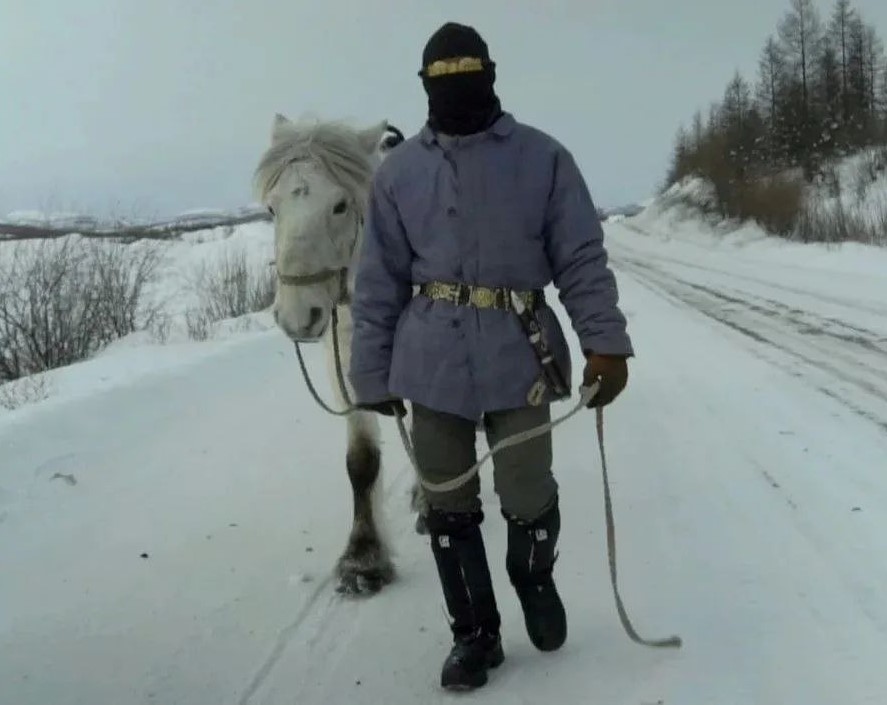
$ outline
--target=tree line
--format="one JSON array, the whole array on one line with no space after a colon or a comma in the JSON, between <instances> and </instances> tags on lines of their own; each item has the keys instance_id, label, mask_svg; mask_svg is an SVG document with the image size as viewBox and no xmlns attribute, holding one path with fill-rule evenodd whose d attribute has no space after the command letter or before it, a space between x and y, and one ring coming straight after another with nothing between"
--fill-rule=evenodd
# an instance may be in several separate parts
<instances>
[{"instance_id":1,"label":"tree line","mask_svg":"<svg viewBox=\"0 0 887 705\"><path fill-rule=\"evenodd\" d=\"M678 130L666 187L692 174L707 178L714 186L715 198L722 215L742 218L755 217L773 230L785 233L793 227L799 211L803 184L816 178L830 159L851 154L863 148L887 143L887 60L883 41L849 0L837 0L829 16L823 20L812 0L790 0L790 6L761 50L756 81L750 82L737 71L727 86L722 99L710 106L707 116L697 110L689 127L683 126Z\"/></svg>"}]
</instances>

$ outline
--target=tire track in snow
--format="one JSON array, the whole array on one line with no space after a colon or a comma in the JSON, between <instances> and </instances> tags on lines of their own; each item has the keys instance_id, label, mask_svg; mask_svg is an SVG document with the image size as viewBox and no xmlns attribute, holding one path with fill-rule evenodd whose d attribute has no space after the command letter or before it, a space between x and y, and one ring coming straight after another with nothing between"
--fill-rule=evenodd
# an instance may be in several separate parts
<instances>
[{"instance_id":1,"label":"tire track in snow","mask_svg":"<svg viewBox=\"0 0 887 705\"><path fill-rule=\"evenodd\" d=\"M674 277L673 281L726 304L744 308L758 315L764 316L777 322L782 321L794 328L796 333L816 337L822 336L838 343L860 348L852 362L857 363L865 353L873 353L875 364L870 364L873 360L865 359L867 373L887 382L887 374L884 370L882 358L887 358L887 349L879 344L884 339L878 338L877 334L855 327L848 333L836 331L832 327L845 328L844 324L833 319L820 318L809 313L766 298L761 299L747 294L742 298L742 291L730 296L711 287L698 284ZM844 360L851 361L849 356L841 352L844 348L829 348L828 353L841 355ZM755 304L755 298L762 302Z\"/></svg>"},{"instance_id":2,"label":"tire track in snow","mask_svg":"<svg viewBox=\"0 0 887 705\"><path fill-rule=\"evenodd\" d=\"M725 279L739 280L759 286L809 299L817 302L865 312L887 319L887 307L875 306L868 303L802 288L780 283L762 276L756 276L707 264L703 265L660 253L655 253L655 259L673 266L703 273L720 275ZM654 237L649 232L625 220L621 225L645 238ZM637 256L644 254L621 243L617 247L616 252L623 250ZM617 255L613 258L621 261L622 257ZM797 266L798 270L804 269Z\"/></svg>"},{"instance_id":3,"label":"tire track in snow","mask_svg":"<svg viewBox=\"0 0 887 705\"><path fill-rule=\"evenodd\" d=\"M632 256L620 256L617 263L644 285L656 292L691 308L755 341L780 353L781 360L768 359L793 375L805 378L819 391L840 403L887 433L887 349L881 336L858 326L847 326L841 322L727 286L719 290L677 276L648 261L641 261ZM808 368L805 372L799 362Z\"/></svg>"},{"instance_id":4,"label":"tire track in snow","mask_svg":"<svg viewBox=\"0 0 887 705\"><path fill-rule=\"evenodd\" d=\"M737 339L751 342L745 347L750 353L790 375L872 425L876 432L887 433L887 379L882 371L887 369L886 362L871 376L855 375L853 371L872 372L871 366L867 371L853 355L845 358L834 356L834 349L814 346L806 338L811 335L801 330L790 336L786 330L786 323L778 318L760 323L757 316L749 315L743 320L718 315L718 300L699 300L694 291L662 271L620 259L619 264L632 279L644 288L683 309L703 315L718 324L741 334ZM818 546L831 545L830 540L819 535L821 518L809 505L809 499L794 493L804 494L803 485L797 485L797 478L780 480L775 473L761 467L757 460L747 455L748 464L757 468L758 475L779 494L795 517L795 523L805 536ZM887 574L882 572L871 580L878 588L863 585L852 579L856 568L846 545L829 553L836 564L847 563L842 573L867 617L883 633L887 634L887 621L873 606L872 590L883 595L883 587L887 585ZM884 485L874 476L868 477L863 473L844 474L844 480L852 489L849 494L868 498L875 508L884 506L887 496ZM833 512L847 511L860 500L854 499L846 502L842 510L829 503L820 504L818 511ZM873 548L869 553L859 552L860 560L867 560L878 551ZM829 360L816 359L816 352L824 349ZM870 345L860 345L861 352L870 353ZM835 339L834 346L845 344ZM790 344L781 343L786 338ZM828 363L834 357L835 364Z\"/></svg>"}]
</instances>

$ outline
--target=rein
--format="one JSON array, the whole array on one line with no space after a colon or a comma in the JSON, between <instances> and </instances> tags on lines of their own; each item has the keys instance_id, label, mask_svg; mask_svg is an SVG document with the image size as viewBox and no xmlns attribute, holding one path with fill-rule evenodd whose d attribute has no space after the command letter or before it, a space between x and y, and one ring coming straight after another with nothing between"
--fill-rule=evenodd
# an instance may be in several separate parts
<instances>
[{"instance_id":1,"label":"rein","mask_svg":"<svg viewBox=\"0 0 887 705\"><path fill-rule=\"evenodd\" d=\"M418 479L428 491L443 492L457 489L472 479L479 471L483 464L504 448L514 446L550 431L584 409L598 392L600 383L596 382L589 387L580 386L580 399L570 411L552 421L507 437L497 443L474 465L458 477L443 483L430 483L423 480L409 436L402 417L396 413L394 415L402 442ZM641 638L631 623L618 589L617 576L615 527L604 443L603 407L596 407L596 429L602 468L609 569L611 582L619 618L624 630L633 642L653 648L681 648L682 639L676 635L664 639L650 640ZM338 327L337 303L332 309L331 320L334 357L337 381L347 408L337 411L323 401L312 383L298 342L294 343L296 352L304 379L315 401L327 412L336 416L347 416L359 410L352 402L346 386L341 361Z\"/></svg>"},{"instance_id":2,"label":"rein","mask_svg":"<svg viewBox=\"0 0 887 705\"><path fill-rule=\"evenodd\" d=\"M318 405L331 415L345 417L358 410L356 406L351 402L345 383L339 350L337 305L332 307L331 320L336 373L341 393L346 404L346 408L342 410L335 410L321 398L311 380L299 343L294 341L295 350L306 385Z\"/></svg>"}]
</instances>

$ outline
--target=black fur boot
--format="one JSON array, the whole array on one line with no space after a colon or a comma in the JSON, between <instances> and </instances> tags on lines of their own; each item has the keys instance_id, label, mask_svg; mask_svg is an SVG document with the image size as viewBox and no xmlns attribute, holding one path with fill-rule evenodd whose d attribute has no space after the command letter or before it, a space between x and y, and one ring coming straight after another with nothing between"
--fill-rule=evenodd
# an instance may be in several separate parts
<instances>
[{"instance_id":1,"label":"black fur boot","mask_svg":"<svg viewBox=\"0 0 887 705\"><path fill-rule=\"evenodd\" d=\"M448 689L465 690L483 686L487 681L487 671L500 665L504 659L500 636L500 618L495 598L480 527L483 517L483 513L444 513L432 510L428 513L428 525L432 548L448 610L451 616L454 644L443 665L441 676L441 686Z\"/></svg>"},{"instance_id":2,"label":"black fur boot","mask_svg":"<svg viewBox=\"0 0 887 705\"><path fill-rule=\"evenodd\" d=\"M523 610L527 632L532 643L541 651L554 651L562 646L567 636L567 626L565 610L553 579L553 569L556 558L556 547L560 529L560 516L557 497L554 502L539 518L532 522L523 522L503 512L508 524L508 543L506 566L510 580L516 591Z\"/></svg>"}]
</instances>

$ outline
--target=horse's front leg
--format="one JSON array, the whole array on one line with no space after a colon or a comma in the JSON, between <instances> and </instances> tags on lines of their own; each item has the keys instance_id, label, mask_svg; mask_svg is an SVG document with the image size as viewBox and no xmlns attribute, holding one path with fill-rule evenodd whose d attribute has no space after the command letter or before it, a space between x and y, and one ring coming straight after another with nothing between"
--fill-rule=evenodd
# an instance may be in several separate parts
<instances>
[{"instance_id":1,"label":"horse's front leg","mask_svg":"<svg viewBox=\"0 0 887 705\"><path fill-rule=\"evenodd\" d=\"M395 573L388 548L379 533L376 514L376 501L381 455L378 443L378 424L373 414L357 411L348 416L348 446L346 456L346 466L353 494L353 522L347 545L337 564L337 573L339 580L338 591L350 594L369 594L377 592L394 579Z\"/></svg>"},{"instance_id":2,"label":"horse's front leg","mask_svg":"<svg viewBox=\"0 0 887 705\"><path fill-rule=\"evenodd\" d=\"M338 591L350 594L375 593L394 579L394 570L388 549L379 532L377 522L376 498L381 461L378 421L373 413L355 410L347 416L347 437L346 466L353 497L353 520L348 542L337 564L336 570L339 581ZM328 368L341 405L348 403L355 396L347 380L347 371L350 366L350 350L352 327L350 312L345 306L337 310L341 317L333 322L339 324L335 335L328 336ZM344 374L341 381L336 371L338 365ZM343 390L341 382L347 386Z\"/></svg>"}]
</instances>

